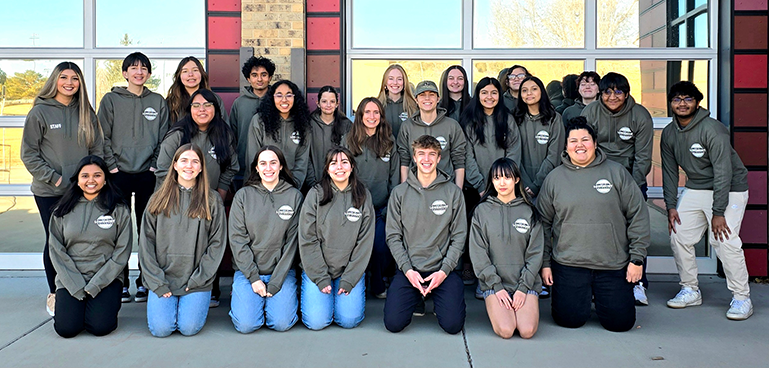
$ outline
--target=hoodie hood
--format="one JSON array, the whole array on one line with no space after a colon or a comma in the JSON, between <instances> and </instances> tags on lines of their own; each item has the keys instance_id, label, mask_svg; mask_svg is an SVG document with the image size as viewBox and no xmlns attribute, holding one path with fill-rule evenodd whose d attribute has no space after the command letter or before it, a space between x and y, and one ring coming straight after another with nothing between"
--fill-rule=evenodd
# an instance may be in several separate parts
<instances>
[{"instance_id":1,"label":"hoodie hood","mask_svg":"<svg viewBox=\"0 0 769 368\"><path fill-rule=\"evenodd\" d=\"M569 155L568 154L567 150L563 150L561 157L561 161L563 165L572 170L576 170L585 169L597 166L604 162L607 158L605 153L599 147L595 147L595 159L591 163L584 167L578 166L572 163Z\"/></svg>"},{"instance_id":2,"label":"hoodie hood","mask_svg":"<svg viewBox=\"0 0 769 368\"><path fill-rule=\"evenodd\" d=\"M139 95L137 95L129 91L128 91L127 87L118 86L111 88L111 92L113 92L119 95L126 97L130 97L139 98L147 96L151 94L152 92L150 89L145 86L143 86L142 93Z\"/></svg>"},{"instance_id":3,"label":"hoodie hood","mask_svg":"<svg viewBox=\"0 0 769 368\"><path fill-rule=\"evenodd\" d=\"M674 116L672 120L676 123L675 125L678 130L683 132L690 131L694 130L697 125L704 120L710 117L710 112L702 107L698 107L698 108L694 115L692 119L685 127L681 127L681 126L678 122L678 118Z\"/></svg>"},{"instance_id":4,"label":"hoodie hood","mask_svg":"<svg viewBox=\"0 0 769 368\"><path fill-rule=\"evenodd\" d=\"M629 93L624 104L619 111L615 113L610 111L603 101L602 97L597 99L598 103L599 101L600 106L604 113L610 116L617 117L625 115L631 111L636 104L634 99Z\"/></svg>"},{"instance_id":5,"label":"hoodie hood","mask_svg":"<svg viewBox=\"0 0 769 368\"><path fill-rule=\"evenodd\" d=\"M452 181L448 174L443 171L439 169L436 169L436 173L437 175L434 181L426 187L423 188L417 177L417 167L412 167L409 171L406 181L408 185L417 190L429 190L434 188L442 183Z\"/></svg>"},{"instance_id":6,"label":"hoodie hood","mask_svg":"<svg viewBox=\"0 0 769 368\"><path fill-rule=\"evenodd\" d=\"M447 109L440 107L436 108L437 117L433 122L429 124L425 123L422 119L419 111L412 115L412 120L415 124L419 126L429 127L435 126L441 122L446 116Z\"/></svg>"}]
</instances>

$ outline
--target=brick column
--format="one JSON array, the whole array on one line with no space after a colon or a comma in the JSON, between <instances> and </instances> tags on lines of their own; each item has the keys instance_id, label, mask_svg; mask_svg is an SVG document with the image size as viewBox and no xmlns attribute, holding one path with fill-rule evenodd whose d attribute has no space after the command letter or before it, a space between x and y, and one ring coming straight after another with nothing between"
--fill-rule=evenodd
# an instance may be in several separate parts
<instances>
[{"instance_id":1,"label":"brick column","mask_svg":"<svg viewBox=\"0 0 769 368\"><path fill-rule=\"evenodd\" d=\"M291 48L303 48L305 44L305 2L301 0L242 0L242 46L253 47L255 55L269 58L277 65L274 80L283 79L291 79Z\"/></svg>"}]
</instances>

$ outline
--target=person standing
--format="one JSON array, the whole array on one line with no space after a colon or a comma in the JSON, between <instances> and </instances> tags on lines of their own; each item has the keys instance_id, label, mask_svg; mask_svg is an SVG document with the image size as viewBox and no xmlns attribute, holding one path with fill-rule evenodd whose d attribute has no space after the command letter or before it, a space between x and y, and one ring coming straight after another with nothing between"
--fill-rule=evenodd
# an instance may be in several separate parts
<instances>
[{"instance_id":1,"label":"person standing","mask_svg":"<svg viewBox=\"0 0 769 368\"><path fill-rule=\"evenodd\" d=\"M570 120L575 117L580 115L585 106L597 100L599 91L598 86L601 80L600 75L593 71L585 71L577 77L576 81L579 97L574 99L574 104L563 110L562 117L564 126L567 126Z\"/></svg>"},{"instance_id":2,"label":"person standing","mask_svg":"<svg viewBox=\"0 0 769 368\"><path fill-rule=\"evenodd\" d=\"M532 76L524 66L518 65L514 65L508 69L505 75L504 82L507 87L504 93L504 104L511 113L515 111L518 107L518 99L521 85L524 79Z\"/></svg>"},{"instance_id":3,"label":"person standing","mask_svg":"<svg viewBox=\"0 0 769 368\"><path fill-rule=\"evenodd\" d=\"M471 100L469 92L470 88L468 84L467 74L463 67L459 65L452 65L443 72L441 78L441 87L439 107L446 109L446 115L459 122L462 113L466 107L470 104Z\"/></svg>"},{"instance_id":4,"label":"person standing","mask_svg":"<svg viewBox=\"0 0 769 368\"><path fill-rule=\"evenodd\" d=\"M83 157L90 155L103 156L104 143L101 125L89 101L82 72L76 64L66 61L56 65L35 99L32 108L26 118L22 135L20 154L22 161L32 177L31 190L43 224L45 235L45 243L43 249L43 262L49 291L46 301L46 310L53 317L55 312L56 288L56 271L51 261L49 249L49 224L54 205L61 199L66 190L66 185L61 185L74 174L79 160Z\"/></svg>"},{"instance_id":5,"label":"person standing","mask_svg":"<svg viewBox=\"0 0 769 368\"><path fill-rule=\"evenodd\" d=\"M398 64L391 64L384 72L378 97L385 109L385 118L391 125L394 137L398 138L401 125L418 111L416 100L412 92L408 77L404 68Z\"/></svg>"},{"instance_id":6,"label":"person standing","mask_svg":"<svg viewBox=\"0 0 769 368\"><path fill-rule=\"evenodd\" d=\"M308 188L318 183L324 170L323 166L325 161L326 154L332 147L342 145L342 136L346 134L350 129L352 123L339 109L339 94L334 87L328 85L321 87L318 93L317 109L312 112L310 116L310 163L308 167L308 178L305 184Z\"/></svg>"},{"instance_id":7,"label":"person standing","mask_svg":"<svg viewBox=\"0 0 769 368\"><path fill-rule=\"evenodd\" d=\"M209 85L208 76L200 60L193 56L189 56L184 58L180 61L174 74L172 84L168 91L166 99L169 112L169 124L172 125L182 119L188 112L187 108L190 102L191 95L199 89L210 89ZM227 122L227 113L223 102L218 94L214 93L222 114L223 119Z\"/></svg>"},{"instance_id":8,"label":"person standing","mask_svg":"<svg viewBox=\"0 0 769 368\"><path fill-rule=\"evenodd\" d=\"M698 287L696 258L694 248L704 234L708 230L708 238L723 266L728 288L733 295L726 317L733 320L745 320L753 314L746 263L739 234L748 199L747 171L735 150L731 147L729 132L722 123L710 117L710 112L699 105L704 96L692 82L682 81L671 86L667 99L674 116L672 122L663 129L660 142L663 176L664 198L668 214L668 226L671 237L671 244L682 287L678 294L667 302L667 307L680 308L702 304L701 292ZM687 174L686 189L678 196L679 166Z\"/></svg>"}]
</instances>

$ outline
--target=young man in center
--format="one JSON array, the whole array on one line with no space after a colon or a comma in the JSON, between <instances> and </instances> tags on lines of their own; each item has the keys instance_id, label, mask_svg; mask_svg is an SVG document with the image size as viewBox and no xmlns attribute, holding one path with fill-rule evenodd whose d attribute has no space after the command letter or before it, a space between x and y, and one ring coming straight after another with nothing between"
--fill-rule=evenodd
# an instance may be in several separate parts
<instances>
[{"instance_id":1,"label":"young man in center","mask_svg":"<svg viewBox=\"0 0 769 368\"><path fill-rule=\"evenodd\" d=\"M464 285L460 275L453 271L462 254L467 233L465 206L461 188L450 181L450 176L437 168L441 158L441 143L431 135L422 135L411 144L415 166L409 170L406 181L393 189L388 204L386 231L388 246L396 262L398 270L388 290L384 310L384 325L390 332L399 332L410 324L415 307L429 294L433 295L435 313L442 329L451 334L456 334L463 328L465 317Z\"/></svg>"}]
</instances>

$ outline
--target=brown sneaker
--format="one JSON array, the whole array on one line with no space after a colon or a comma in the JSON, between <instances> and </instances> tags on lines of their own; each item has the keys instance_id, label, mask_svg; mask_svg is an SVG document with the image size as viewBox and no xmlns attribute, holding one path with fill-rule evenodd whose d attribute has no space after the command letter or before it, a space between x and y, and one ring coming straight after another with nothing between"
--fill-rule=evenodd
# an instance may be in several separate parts
<instances>
[{"instance_id":1,"label":"brown sneaker","mask_svg":"<svg viewBox=\"0 0 769 368\"><path fill-rule=\"evenodd\" d=\"M55 293L51 293L47 295L46 305L46 309L49 315L53 317L55 312L55 305L56 297Z\"/></svg>"}]
</instances>

